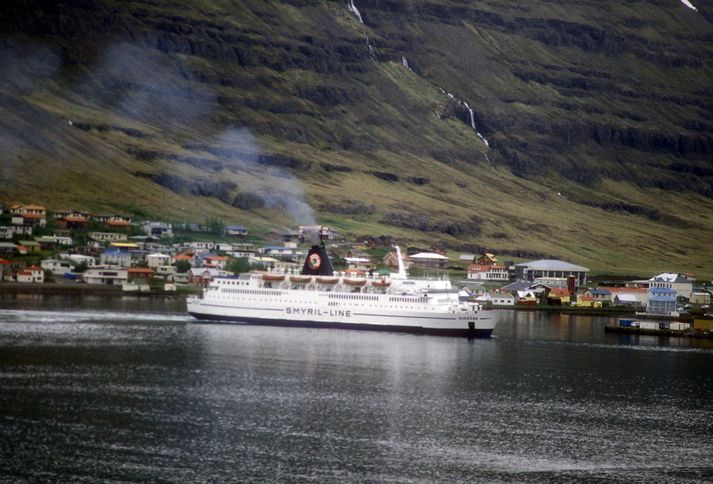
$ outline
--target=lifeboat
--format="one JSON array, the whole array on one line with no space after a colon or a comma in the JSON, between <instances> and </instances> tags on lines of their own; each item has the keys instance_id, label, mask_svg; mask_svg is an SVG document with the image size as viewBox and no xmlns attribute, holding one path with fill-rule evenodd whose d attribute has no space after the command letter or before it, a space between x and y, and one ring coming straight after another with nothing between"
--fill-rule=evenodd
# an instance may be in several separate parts
<instances>
[{"instance_id":1,"label":"lifeboat","mask_svg":"<svg viewBox=\"0 0 713 484\"><path fill-rule=\"evenodd\" d=\"M317 277L316 282L322 284L335 284L340 280L336 277Z\"/></svg>"},{"instance_id":2,"label":"lifeboat","mask_svg":"<svg viewBox=\"0 0 713 484\"><path fill-rule=\"evenodd\" d=\"M294 276L290 276L290 282L297 283L308 283L310 282L312 278L311 276L297 275L292 275Z\"/></svg>"},{"instance_id":3,"label":"lifeboat","mask_svg":"<svg viewBox=\"0 0 713 484\"><path fill-rule=\"evenodd\" d=\"M267 273L262 275L262 279L266 281L282 281L286 278L284 274L273 274Z\"/></svg>"},{"instance_id":4,"label":"lifeboat","mask_svg":"<svg viewBox=\"0 0 713 484\"><path fill-rule=\"evenodd\" d=\"M366 279L356 278L345 278L343 282L348 285L355 286L361 286L365 285L367 281Z\"/></svg>"},{"instance_id":5,"label":"lifeboat","mask_svg":"<svg viewBox=\"0 0 713 484\"><path fill-rule=\"evenodd\" d=\"M373 281L372 284L372 286L381 287L387 287L391 285L391 282L383 279L381 280Z\"/></svg>"}]
</instances>

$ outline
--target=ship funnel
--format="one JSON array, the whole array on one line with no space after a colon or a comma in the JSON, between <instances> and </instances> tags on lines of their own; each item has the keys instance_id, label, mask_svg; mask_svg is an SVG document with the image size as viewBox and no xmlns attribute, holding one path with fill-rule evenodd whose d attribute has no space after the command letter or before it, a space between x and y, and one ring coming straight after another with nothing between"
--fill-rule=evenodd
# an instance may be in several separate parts
<instances>
[{"instance_id":1,"label":"ship funnel","mask_svg":"<svg viewBox=\"0 0 713 484\"><path fill-rule=\"evenodd\" d=\"M308 253L301 272L302 275L313 275L332 276L334 271L324 245L313 245Z\"/></svg>"}]
</instances>

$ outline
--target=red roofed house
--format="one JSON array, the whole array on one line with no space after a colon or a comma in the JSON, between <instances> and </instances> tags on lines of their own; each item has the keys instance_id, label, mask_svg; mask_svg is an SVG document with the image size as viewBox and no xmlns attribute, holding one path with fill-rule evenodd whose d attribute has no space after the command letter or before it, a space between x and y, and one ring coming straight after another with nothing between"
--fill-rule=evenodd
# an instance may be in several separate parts
<instances>
[{"instance_id":1,"label":"red roofed house","mask_svg":"<svg viewBox=\"0 0 713 484\"><path fill-rule=\"evenodd\" d=\"M58 220L58 227L61 229L85 229L88 225L88 219L84 217L78 216L68 216Z\"/></svg>"},{"instance_id":2,"label":"red roofed house","mask_svg":"<svg viewBox=\"0 0 713 484\"><path fill-rule=\"evenodd\" d=\"M507 267L501 264L484 265L482 264L471 264L467 270L467 278L471 280L498 281L507 281L509 277Z\"/></svg>"},{"instance_id":3,"label":"red roofed house","mask_svg":"<svg viewBox=\"0 0 713 484\"><path fill-rule=\"evenodd\" d=\"M32 205L16 204L11 207L10 212L12 216L12 222L14 225L35 226L46 226L46 209L44 206L36 205Z\"/></svg>"},{"instance_id":4,"label":"red roofed house","mask_svg":"<svg viewBox=\"0 0 713 484\"><path fill-rule=\"evenodd\" d=\"M16 274L16 278L17 282L24 283L44 283L44 270L40 267L34 265L22 270L19 270Z\"/></svg>"},{"instance_id":5,"label":"red roofed house","mask_svg":"<svg viewBox=\"0 0 713 484\"><path fill-rule=\"evenodd\" d=\"M147 268L131 267L126 268L127 274L127 280L130 281L137 280L135 279L149 280L153 279L155 272L153 269Z\"/></svg>"},{"instance_id":6,"label":"red roofed house","mask_svg":"<svg viewBox=\"0 0 713 484\"><path fill-rule=\"evenodd\" d=\"M213 268L218 269L225 270L230 259L229 257L225 256L209 256L204 259L203 266L207 268Z\"/></svg>"}]
</instances>

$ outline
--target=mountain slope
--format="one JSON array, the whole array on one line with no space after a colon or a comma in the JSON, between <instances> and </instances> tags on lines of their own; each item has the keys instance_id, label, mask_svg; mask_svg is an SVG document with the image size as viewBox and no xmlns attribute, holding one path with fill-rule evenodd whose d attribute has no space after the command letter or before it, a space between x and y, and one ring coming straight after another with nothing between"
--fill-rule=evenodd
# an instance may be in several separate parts
<instances>
[{"instance_id":1,"label":"mountain slope","mask_svg":"<svg viewBox=\"0 0 713 484\"><path fill-rule=\"evenodd\" d=\"M52 3L12 0L2 7L0 60L7 68L0 76L1 197L6 200L40 200L54 206L121 210L182 220L217 216L259 229L316 219L336 225L352 235L390 233L419 244L438 238L455 248L488 247L503 253L560 256L601 270L627 272L667 269L688 270L708 278L712 272L713 196L713 69L713 2L695 2L697 13L676 0L620 2L536 1L517 6L493 2L355 0L356 13L346 1L213 1L187 2L79 0Z\"/></svg>"}]
</instances>

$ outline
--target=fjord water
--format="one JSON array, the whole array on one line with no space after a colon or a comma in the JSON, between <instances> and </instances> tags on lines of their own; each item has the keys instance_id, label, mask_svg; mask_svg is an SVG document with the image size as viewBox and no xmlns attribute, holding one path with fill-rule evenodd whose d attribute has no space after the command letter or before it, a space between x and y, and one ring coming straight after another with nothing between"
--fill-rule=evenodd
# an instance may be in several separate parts
<instances>
[{"instance_id":1,"label":"fjord water","mask_svg":"<svg viewBox=\"0 0 713 484\"><path fill-rule=\"evenodd\" d=\"M182 300L100 298L32 297L0 297L0 481L304 481L536 481L625 480L698 482L713 479L713 346L703 341L624 338L602 332L608 318L508 311L493 313L500 320L492 340L478 340L386 333L193 323L184 313Z\"/></svg>"}]
</instances>

